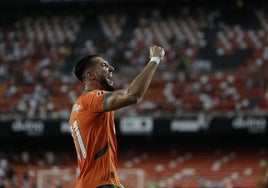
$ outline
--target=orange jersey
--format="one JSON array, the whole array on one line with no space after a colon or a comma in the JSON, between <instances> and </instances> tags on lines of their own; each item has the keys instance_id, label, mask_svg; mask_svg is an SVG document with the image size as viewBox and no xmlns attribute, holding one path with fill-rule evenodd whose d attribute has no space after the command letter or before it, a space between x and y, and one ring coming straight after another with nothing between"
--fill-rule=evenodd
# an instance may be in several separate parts
<instances>
[{"instance_id":1,"label":"orange jersey","mask_svg":"<svg viewBox=\"0 0 268 188\"><path fill-rule=\"evenodd\" d=\"M113 93L100 90L94 90L83 94L77 99L72 108L69 123L71 127L71 132L74 140L80 172L77 178L76 188L95 188L102 185L112 184L119 187L119 178L116 171L117 167L117 146L114 123L114 112L105 111L107 106L107 99Z\"/></svg>"}]
</instances>

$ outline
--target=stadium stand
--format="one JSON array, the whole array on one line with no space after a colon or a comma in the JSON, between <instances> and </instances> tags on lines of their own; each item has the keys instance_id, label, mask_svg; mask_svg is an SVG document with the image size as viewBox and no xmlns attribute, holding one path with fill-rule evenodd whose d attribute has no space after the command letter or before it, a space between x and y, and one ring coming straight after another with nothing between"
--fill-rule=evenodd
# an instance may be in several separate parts
<instances>
[{"instance_id":1,"label":"stadium stand","mask_svg":"<svg viewBox=\"0 0 268 188\"><path fill-rule=\"evenodd\" d=\"M70 7L66 9L34 10L30 9L27 15L19 10L11 16L8 9L1 12L0 25L0 120L9 120L25 118L52 119L67 119L72 104L82 90L81 86L71 73L74 62L82 56L89 53L103 53L117 69L113 77L118 87L122 87L140 71L148 59L146 50L153 43L162 45L167 51L165 62L161 63L154 79L142 102L134 107L116 111L116 117L148 115L155 117L170 117L199 115L203 113L212 115L227 114L266 115L268 108L268 50L267 45L268 23L268 11L264 8L241 10L227 10L220 8L192 7L175 4L173 6L163 7L132 6L127 12L123 7L112 8L83 6L71 11ZM119 160L119 169L144 169L146 177L145 186L152 188L209 188L213 187L226 188L265 188L268 181L268 168L267 140L247 148L248 138L244 140L243 148L218 146L207 148L200 146L179 147L175 145L164 145L152 148L164 139L181 143L174 138L161 138L156 143L140 142L132 148L120 143ZM74 176L76 172L76 161L71 141L62 149L62 141L57 140L60 144L57 148L54 143L37 143L46 147L56 147L51 149L41 148L36 152L37 145L26 144L18 148L18 144L13 143L10 147L4 146L11 140L0 140L0 187L8 188L15 187L31 188L38 187L38 175L40 171L53 168L55 173L68 169L73 176L64 177L54 180L44 179L46 187L69 188L74 186ZM129 180L123 182L129 188L136 186ZM150 145L149 148L139 148L146 144ZM211 141L210 145L214 142L221 143L223 140ZM234 20L232 15L237 15Z\"/></svg>"},{"instance_id":2,"label":"stadium stand","mask_svg":"<svg viewBox=\"0 0 268 188\"><path fill-rule=\"evenodd\" d=\"M198 140L191 140L192 136L180 139L173 137L165 138L165 141L153 138L150 142L144 138L140 138L132 143L127 141L128 145L123 143L130 138L121 138L119 150L119 168L125 170L138 169L142 169L146 178L144 182L145 187L153 186L159 188L173 188L177 187L190 188L234 187L253 188L262 187L261 183L267 168L267 159L268 157L267 148L256 139L246 146L242 144L244 139L240 139L238 144L227 142L223 145L219 143L220 139L216 139L214 144L207 144L207 138L200 144ZM20 145L16 144L16 141L9 142L9 145L17 146L12 150L0 154L0 161L1 183L8 187L26 187L33 188L40 183L41 174L43 174L41 181L42 187L49 186L55 188L60 186L66 188L73 188L76 171L76 160L74 151L70 137L63 139L64 143L58 138L49 141L45 138L41 139L33 139L34 143L20 139ZM133 188L137 185L133 178L124 177L121 182L127 187ZM44 174L45 170L49 170L51 177L47 174ZM45 145L44 149L37 146L41 144ZM48 146L53 143L53 147Z\"/></svg>"},{"instance_id":3,"label":"stadium stand","mask_svg":"<svg viewBox=\"0 0 268 188\"><path fill-rule=\"evenodd\" d=\"M70 14L65 11L54 11L39 13L34 12L27 17L20 14L14 15L15 19L1 30L1 93L1 114L5 114L3 118L11 116L42 117L58 118L67 116L69 108L74 99L80 92L79 88L74 88L78 83L70 72L72 68L73 60L78 58L87 53L105 53L117 69L115 79L122 76L126 77L124 81L129 81L137 73L147 60L145 52L141 51L152 43L156 43L165 47L168 53L166 62L161 65L155 82L162 80L158 87L150 88L147 96L154 96L155 91L160 90L160 95L167 96L162 98L161 114L168 115L174 114L178 108L175 104L182 104L183 112L192 111L197 113L202 110L209 110L214 112L229 111L236 111L245 112L258 109L264 112L267 108L267 54L265 37L267 33L267 12L260 9L244 13L252 22L248 25L241 19L237 18L235 23L230 21L225 11L201 9L191 10L186 7L173 7L169 12L159 8L140 10L134 17L132 11L123 14L121 9L112 13L105 11L99 13L93 12L97 18L94 22L90 14L82 14L77 11ZM159 102L158 97L149 99L155 107ZM142 112L137 108L135 114ZM118 88L124 84L119 82Z\"/></svg>"}]
</instances>

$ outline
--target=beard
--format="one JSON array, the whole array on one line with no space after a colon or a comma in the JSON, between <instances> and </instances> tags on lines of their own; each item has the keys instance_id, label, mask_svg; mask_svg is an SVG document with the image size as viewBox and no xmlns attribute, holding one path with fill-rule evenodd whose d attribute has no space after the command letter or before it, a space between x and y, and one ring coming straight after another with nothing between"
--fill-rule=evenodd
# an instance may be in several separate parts
<instances>
[{"instance_id":1,"label":"beard","mask_svg":"<svg viewBox=\"0 0 268 188\"><path fill-rule=\"evenodd\" d=\"M115 89L115 87L111 84L113 83L109 83L109 80L108 80L104 78L100 80L100 83L103 88L107 91L114 91Z\"/></svg>"}]
</instances>

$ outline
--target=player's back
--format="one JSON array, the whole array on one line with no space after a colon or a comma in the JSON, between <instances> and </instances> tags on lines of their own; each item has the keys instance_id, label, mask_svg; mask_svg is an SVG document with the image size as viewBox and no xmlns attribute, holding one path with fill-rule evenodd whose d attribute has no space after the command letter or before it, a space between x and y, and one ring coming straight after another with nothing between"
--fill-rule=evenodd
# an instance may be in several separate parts
<instances>
[{"instance_id":1,"label":"player's back","mask_svg":"<svg viewBox=\"0 0 268 188\"><path fill-rule=\"evenodd\" d=\"M117 152L117 147L116 143L113 112L105 112L105 105L110 94L104 91L99 90L95 90L83 94L77 99L73 106L69 122L71 126L71 130L77 152L78 164L80 171L77 181L77 187L83 187L88 186L94 188L101 185L110 184L119 185L118 176L116 172L117 158L116 154Z\"/></svg>"}]
</instances>

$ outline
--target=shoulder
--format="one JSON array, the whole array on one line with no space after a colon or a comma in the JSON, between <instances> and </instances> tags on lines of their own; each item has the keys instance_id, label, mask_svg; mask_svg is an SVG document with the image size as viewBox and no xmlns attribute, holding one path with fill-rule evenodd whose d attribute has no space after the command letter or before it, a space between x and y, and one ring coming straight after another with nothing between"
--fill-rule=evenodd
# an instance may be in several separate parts
<instances>
[{"instance_id":1,"label":"shoulder","mask_svg":"<svg viewBox=\"0 0 268 188\"><path fill-rule=\"evenodd\" d=\"M112 92L107 91L103 90L91 90L93 91L86 92L81 95L78 99L78 101L83 101L87 100L85 101L91 100L95 101L96 100L102 100L106 99L113 94L112 93Z\"/></svg>"},{"instance_id":2,"label":"shoulder","mask_svg":"<svg viewBox=\"0 0 268 188\"><path fill-rule=\"evenodd\" d=\"M106 96L106 95L111 93L111 92L103 90L94 90L90 92L89 91L89 95L93 95L95 97L102 97Z\"/></svg>"}]
</instances>

